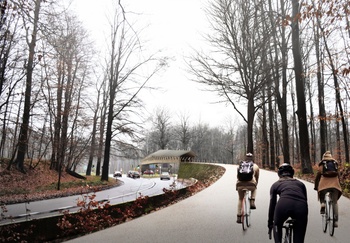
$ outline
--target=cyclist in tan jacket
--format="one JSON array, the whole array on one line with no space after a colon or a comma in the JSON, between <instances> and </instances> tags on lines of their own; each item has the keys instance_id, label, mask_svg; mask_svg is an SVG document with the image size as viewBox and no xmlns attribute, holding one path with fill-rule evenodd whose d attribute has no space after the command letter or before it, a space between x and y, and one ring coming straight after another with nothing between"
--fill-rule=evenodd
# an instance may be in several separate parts
<instances>
[{"instance_id":1,"label":"cyclist in tan jacket","mask_svg":"<svg viewBox=\"0 0 350 243\"><path fill-rule=\"evenodd\" d=\"M240 181L237 174L237 176L236 189L238 193L237 214L237 223L242 223L241 220L241 212L242 202L244 195L244 193L243 189L247 189L251 191L251 201L250 199L251 206L250 204L251 209L256 209L255 200L257 192L257 187L259 179L259 169L258 165L254 163L253 156L253 154L251 153L247 153L246 156L246 161L251 161L255 164L253 166L253 170L254 172L252 178L250 181Z\"/></svg>"},{"instance_id":2,"label":"cyclist in tan jacket","mask_svg":"<svg viewBox=\"0 0 350 243\"><path fill-rule=\"evenodd\" d=\"M324 162L329 161L334 161L337 166L337 161L332 158L330 151L326 151L323 155L322 159L318 166L318 171L315 180L314 189L318 191L318 198L320 202L321 206L320 214L324 214L325 212L325 195L328 191L332 193L332 199L334 203L334 212L335 218L334 227L338 227L338 205L337 200L341 197L342 193L342 191L339 180L339 175L333 176L332 177L324 175Z\"/></svg>"}]
</instances>

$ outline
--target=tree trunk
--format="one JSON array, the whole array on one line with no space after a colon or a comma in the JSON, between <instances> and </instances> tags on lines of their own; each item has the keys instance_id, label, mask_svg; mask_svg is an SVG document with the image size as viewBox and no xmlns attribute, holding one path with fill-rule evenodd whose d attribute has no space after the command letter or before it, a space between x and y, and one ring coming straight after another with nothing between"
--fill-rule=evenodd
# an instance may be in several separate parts
<instances>
[{"instance_id":1,"label":"tree trunk","mask_svg":"<svg viewBox=\"0 0 350 243\"><path fill-rule=\"evenodd\" d=\"M27 73L26 76L26 81L25 98L23 114L22 118L22 122L19 136L17 157L16 162L17 169L24 173L24 160L27 149L29 122L30 117L31 101L32 78L34 65L34 59L36 42L37 36L39 17L40 8L41 0L36 0L35 5L33 25L33 30L31 36L31 40L29 44L29 51L28 60L26 68Z\"/></svg>"},{"instance_id":2,"label":"tree trunk","mask_svg":"<svg viewBox=\"0 0 350 243\"><path fill-rule=\"evenodd\" d=\"M275 148L275 156L276 160L274 161L273 161L277 167L280 165L280 147L283 145L280 145L280 136L278 131L280 130L279 128L279 124L276 118L277 118L277 114L276 116L275 114L273 122L274 126L274 130L275 130L274 134ZM275 102L275 105L274 110L277 110L277 105Z\"/></svg>"},{"instance_id":3,"label":"tree trunk","mask_svg":"<svg viewBox=\"0 0 350 243\"><path fill-rule=\"evenodd\" d=\"M100 176L101 172L101 164L103 151L104 145L104 138L105 124L106 112L106 108L104 104L103 107L101 110L100 120L99 139L99 144L97 156L96 171L96 175L99 176ZM104 92L104 99L105 101L106 93L106 92ZM107 103L108 102L104 102L103 104Z\"/></svg>"},{"instance_id":4,"label":"tree trunk","mask_svg":"<svg viewBox=\"0 0 350 243\"><path fill-rule=\"evenodd\" d=\"M248 117L247 122L247 135L248 139L247 144L247 149L246 153L253 153L254 155L254 151L253 132L253 126L255 111L254 101L254 97L247 96L249 97L248 100L247 117Z\"/></svg>"},{"instance_id":5,"label":"tree trunk","mask_svg":"<svg viewBox=\"0 0 350 243\"><path fill-rule=\"evenodd\" d=\"M274 39L274 51L275 55L274 60L274 70L275 92L276 100L278 108L279 113L281 117L282 135L282 147L283 159L284 163L290 163L289 137L289 132L287 112L287 87L288 83L287 80L287 61L288 51L285 34L285 26L281 26L282 33L281 34L281 44L280 42L281 50L281 55L282 61L279 60L278 55L278 42L276 30L276 26L275 21L273 17L273 11L272 7L271 0L269 0L269 13L271 25L273 26L272 30ZM285 13L284 0L280 0L282 17L285 18ZM282 76L279 75L280 71L280 62L282 63L282 71L281 69ZM282 79L282 95L280 92L280 83Z\"/></svg>"},{"instance_id":6,"label":"tree trunk","mask_svg":"<svg viewBox=\"0 0 350 243\"><path fill-rule=\"evenodd\" d=\"M315 162L314 163L315 165L316 157L316 140L315 129L314 116L313 108L311 87L310 82L307 82L307 88L309 96L309 100L310 118L310 127L311 145L311 161Z\"/></svg>"},{"instance_id":7,"label":"tree trunk","mask_svg":"<svg viewBox=\"0 0 350 243\"><path fill-rule=\"evenodd\" d=\"M274 123L273 119L275 115L273 110L272 103L272 99L269 99L268 104L268 108L269 126L269 137L270 143L269 141L270 160L270 169L273 170L275 169L276 158L275 155L275 150L274 127ZM272 90L271 92L272 87L268 88L268 96L271 97Z\"/></svg>"},{"instance_id":8,"label":"tree trunk","mask_svg":"<svg viewBox=\"0 0 350 243\"><path fill-rule=\"evenodd\" d=\"M53 143L51 158L50 169L54 169L59 172L59 166L58 155L60 148L60 138L62 123L62 106L63 92L64 72L65 66L61 56L58 61L57 68L58 72L57 83L57 92L56 90L57 101L56 114L54 117L54 125L53 136L53 140L52 145Z\"/></svg>"},{"instance_id":9,"label":"tree trunk","mask_svg":"<svg viewBox=\"0 0 350 243\"><path fill-rule=\"evenodd\" d=\"M267 164L269 160L269 155L268 151L269 147L269 142L267 128L267 118L266 105L268 104L264 104L262 108L263 109L262 124L262 137L263 135L262 142L262 167L265 168L267 167ZM264 101L266 99L265 94L265 92L262 93L264 93L263 97Z\"/></svg>"},{"instance_id":10,"label":"tree trunk","mask_svg":"<svg viewBox=\"0 0 350 243\"><path fill-rule=\"evenodd\" d=\"M344 143L344 151L345 155L346 163L350 163L350 158L348 142L348 133L347 124L345 120L345 115L343 109L341 97L340 93L340 89L337 74L338 70L336 70L329 48L324 35L323 36L326 50L329 58L329 62L331 66L334 83L335 94L337 106L337 110L339 111L339 115L342 123L343 139Z\"/></svg>"},{"instance_id":11,"label":"tree trunk","mask_svg":"<svg viewBox=\"0 0 350 243\"><path fill-rule=\"evenodd\" d=\"M115 90L111 92L110 91L109 106L106 131L105 146L103 159L103 162L101 180L104 181L108 181L110 153L110 149L111 145L112 135L113 113L113 106L115 95ZM110 85L113 90L113 80L110 84Z\"/></svg>"},{"instance_id":12,"label":"tree trunk","mask_svg":"<svg viewBox=\"0 0 350 243\"><path fill-rule=\"evenodd\" d=\"M322 61L320 49L320 44L319 40L320 40L319 26L317 23L316 28L316 30L314 30L314 35L315 49L317 65L317 71L316 76L317 76L318 98L319 113L320 131L320 152L319 154L321 159L326 150L327 150L327 127L326 118L327 120L324 101L324 83L321 70L322 70ZM319 23L319 20L316 21Z\"/></svg>"},{"instance_id":13,"label":"tree trunk","mask_svg":"<svg viewBox=\"0 0 350 243\"><path fill-rule=\"evenodd\" d=\"M97 98L96 109L94 113L93 124L92 135L90 151L89 156L88 164L87 168L86 173L87 176L91 175L91 172L93 163L93 159L95 154L96 134L97 128L97 124L98 118L97 118L99 110L100 105L99 103L100 101L101 89L103 85L103 83L99 89L98 88Z\"/></svg>"},{"instance_id":14,"label":"tree trunk","mask_svg":"<svg viewBox=\"0 0 350 243\"><path fill-rule=\"evenodd\" d=\"M341 148L341 142L340 129L340 125L338 121L339 118L338 107L336 104L336 112L337 110L336 115L337 113L336 118L337 118L335 122L336 124L336 144L337 158L340 163L342 162L341 151L342 151Z\"/></svg>"},{"instance_id":15,"label":"tree trunk","mask_svg":"<svg viewBox=\"0 0 350 243\"><path fill-rule=\"evenodd\" d=\"M0 96L2 96L3 92L4 85L6 81L5 77L6 73L7 63L9 59L10 48L8 43L13 41L12 40L14 35L7 35L2 33L2 36L0 37L1 47L0 54L1 52L0 61ZM8 21L6 20L7 18L6 16L8 11L8 7L7 0L5 0L0 2L0 29L2 30L6 30L4 29L8 27L5 27Z\"/></svg>"},{"instance_id":16,"label":"tree trunk","mask_svg":"<svg viewBox=\"0 0 350 243\"><path fill-rule=\"evenodd\" d=\"M302 173L306 174L308 173L312 173L312 168L310 159L309 142L309 136L307 122L305 95L304 90L305 90L305 86L303 68L301 55L300 51L299 30L299 26L298 22L299 20L298 15L300 14L299 9L299 0L292 0L293 6L292 39L292 45L294 61L294 67L296 88L298 109L296 112L298 116L300 148L302 169Z\"/></svg>"}]
</instances>

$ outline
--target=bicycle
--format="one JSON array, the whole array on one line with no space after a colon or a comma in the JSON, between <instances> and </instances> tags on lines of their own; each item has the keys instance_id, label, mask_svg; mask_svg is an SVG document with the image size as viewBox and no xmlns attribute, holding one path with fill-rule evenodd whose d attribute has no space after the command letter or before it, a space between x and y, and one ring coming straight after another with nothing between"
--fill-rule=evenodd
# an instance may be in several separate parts
<instances>
[{"instance_id":1,"label":"bicycle","mask_svg":"<svg viewBox=\"0 0 350 243\"><path fill-rule=\"evenodd\" d=\"M284 243L292 243L293 231L293 226L295 222L295 219L288 218L284 223L282 227L284 234L283 232L282 241ZM271 241L272 237L271 234L271 230L269 230L269 238Z\"/></svg>"},{"instance_id":2,"label":"bicycle","mask_svg":"<svg viewBox=\"0 0 350 243\"><path fill-rule=\"evenodd\" d=\"M327 192L325 195L325 212L326 213L322 214L322 220L323 232L326 233L328 226L329 235L332 236L334 235L334 203L332 199L332 195L331 192Z\"/></svg>"},{"instance_id":3,"label":"bicycle","mask_svg":"<svg viewBox=\"0 0 350 243\"><path fill-rule=\"evenodd\" d=\"M293 226L295 222L295 219L289 219L287 220L286 220L283 226L284 230L285 233L283 238L282 238L284 243L292 243L293 230Z\"/></svg>"},{"instance_id":4,"label":"bicycle","mask_svg":"<svg viewBox=\"0 0 350 243\"><path fill-rule=\"evenodd\" d=\"M246 189L244 189L243 188L244 196L242 200L241 213L241 218L242 226L243 230L246 230L249 226L250 228L250 216L251 212L250 203L250 190Z\"/></svg>"}]
</instances>

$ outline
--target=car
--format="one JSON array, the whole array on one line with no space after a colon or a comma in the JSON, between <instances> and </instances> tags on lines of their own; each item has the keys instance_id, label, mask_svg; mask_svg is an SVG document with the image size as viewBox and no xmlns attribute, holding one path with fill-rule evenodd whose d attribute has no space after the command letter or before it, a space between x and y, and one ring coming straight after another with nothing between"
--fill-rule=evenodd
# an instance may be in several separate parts
<instances>
[{"instance_id":1,"label":"car","mask_svg":"<svg viewBox=\"0 0 350 243\"><path fill-rule=\"evenodd\" d=\"M152 170L146 170L142 173L145 175L153 175L154 173L154 171Z\"/></svg>"},{"instance_id":2,"label":"car","mask_svg":"<svg viewBox=\"0 0 350 243\"><path fill-rule=\"evenodd\" d=\"M165 180L170 180L170 176L169 172L162 172L160 176L160 180L167 179Z\"/></svg>"},{"instance_id":3,"label":"car","mask_svg":"<svg viewBox=\"0 0 350 243\"><path fill-rule=\"evenodd\" d=\"M128 177L133 178L140 178L140 173L137 171L129 171L127 175Z\"/></svg>"},{"instance_id":4,"label":"car","mask_svg":"<svg viewBox=\"0 0 350 243\"><path fill-rule=\"evenodd\" d=\"M116 177L122 177L122 173L119 171L115 171L113 176Z\"/></svg>"},{"instance_id":5,"label":"car","mask_svg":"<svg viewBox=\"0 0 350 243\"><path fill-rule=\"evenodd\" d=\"M129 170L131 171L128 171L127 176L128 177L132 177L134 171L133 170Z\"/></svg>"}]
</instances>

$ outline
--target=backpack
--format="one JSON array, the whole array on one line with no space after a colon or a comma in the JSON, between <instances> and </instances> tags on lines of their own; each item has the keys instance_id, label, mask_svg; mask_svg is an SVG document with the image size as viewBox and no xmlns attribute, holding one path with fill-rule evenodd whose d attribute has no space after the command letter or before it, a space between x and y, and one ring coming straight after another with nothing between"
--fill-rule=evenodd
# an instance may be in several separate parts
<instances>
[{"instance_id":1,"label":"backpack","mask_svg":"<svg viewBox=\"0 0 350 243\"><path fill-rule=\"evenodd\" d=\"M322 175L326 177L334 177L338 176L338 166L336 162L337 161L331 160L326 160L322 161L323 166L323 170Z\"/></svg>"},{"instance_id":2,"label":"backpack","mask_svg":"<svg viewBox=\"0 0 350 243\"><path fill-rule=\"evenodd\" d=\"M253 178L254 171L253 168L254 163L251 161L241 161L238 168L237 172L238 180L241 181L251 181Z\"/></svg>"}]
</instances>

